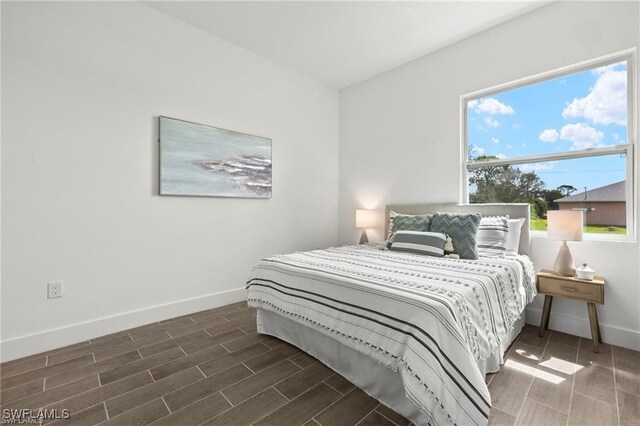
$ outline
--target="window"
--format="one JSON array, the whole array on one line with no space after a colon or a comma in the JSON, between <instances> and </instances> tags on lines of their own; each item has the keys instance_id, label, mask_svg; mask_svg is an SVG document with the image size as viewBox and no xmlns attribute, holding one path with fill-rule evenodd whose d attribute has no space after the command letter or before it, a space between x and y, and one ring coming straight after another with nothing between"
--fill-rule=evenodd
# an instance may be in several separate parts
<instances>
[{"instance_id":1,"label":"window","mask_svg":"<svg viewBox=\"0 0 640 426\"><path fill-rule=\"evenodd\" d=\"M618 235L633 235L634 181L633 79L632 74L635 52L628 51L474 94L462 98L464 125L463 197L470 203L525 202L531 205L531 230L545 231L547 210L569 209L585 211L585 233Z\"/></svg>"}]
</instances>

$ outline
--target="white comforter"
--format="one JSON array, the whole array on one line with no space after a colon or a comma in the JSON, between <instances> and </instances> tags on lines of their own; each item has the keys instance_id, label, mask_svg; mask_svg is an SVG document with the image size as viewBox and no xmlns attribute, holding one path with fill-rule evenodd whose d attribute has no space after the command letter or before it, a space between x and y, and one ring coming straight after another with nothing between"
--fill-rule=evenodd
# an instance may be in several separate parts
<instances>
[{"instance_id":1,"label":"white comforter","mask_svg":"<svg viewBox=\"0 0 640 426\"><path fill-rule=\"evenodd\" d=\"M275 256L263 260L255 267L247 284L249 306L272 311L317 330L399 372L402 378L407 397L415 403L433 424L488 424L490 396L477 362L487 358L500 344L535 294L533 265L526 256L472 260L455 260L382 250L369 246L346 246L337 248Z\"/></svg>"}]
</instances>

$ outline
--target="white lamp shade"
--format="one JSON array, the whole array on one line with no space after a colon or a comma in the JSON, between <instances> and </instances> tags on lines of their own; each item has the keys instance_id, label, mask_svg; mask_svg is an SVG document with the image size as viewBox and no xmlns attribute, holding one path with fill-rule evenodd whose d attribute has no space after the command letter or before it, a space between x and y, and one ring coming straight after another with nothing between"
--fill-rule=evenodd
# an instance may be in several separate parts
<instances>
[{"instance_id":1,"label":"white lamp shade","mask_svg":"<svg viewBox=\"0 0 640 426\"><path fill-rule=\"evenodd\" d=\"M373 228L377 226L377 211L371 210L358 209L356 212L356 228Z\"/></svg>"},{"instance_id":2,"label":"white lamp shade","mask_svg":"<svg viewBox=\"0 0 640 426\"><path fill-rule=\"evenodd\" d=\"M583 212L576 210L559 210L555 211L547 211L547 234L550 239L565 241L583 241Z\"/></svg>"}]
</instances>

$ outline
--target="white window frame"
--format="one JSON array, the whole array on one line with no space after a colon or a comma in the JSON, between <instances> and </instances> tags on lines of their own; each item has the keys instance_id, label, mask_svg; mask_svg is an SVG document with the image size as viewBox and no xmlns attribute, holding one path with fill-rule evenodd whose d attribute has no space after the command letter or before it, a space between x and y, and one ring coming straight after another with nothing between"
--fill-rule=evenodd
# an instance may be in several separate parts
<instances>
[{"instance_id":1,"label":"white window frame","mask_svg":"<svg viewBox=\"0 0 640 426\"><path fill-rule=\"evenodd\" d=\"M637 96L635 90L637 86L637 76L635 71L637 51L632 48L531 76L471 93L461 96L461 155L461 203L469 203L469 170L480 167L523 164L528 163L601 156L616 154L626 154L626 224L627 235L609 235L593 233L585 233L585 239L598 240L635 241L637 198L635 194L637 179L635 150L637 134ZM627 60L627 116L627 144L604 148L593 148L582 151L556 153L516 157L482 161L472 161L468 159L467 120L467 106L470 101L486 97L517 88L534 84L591 69ZM547 232L530 230L531 235L545 236Z\"/></svg>"}]
</instances>

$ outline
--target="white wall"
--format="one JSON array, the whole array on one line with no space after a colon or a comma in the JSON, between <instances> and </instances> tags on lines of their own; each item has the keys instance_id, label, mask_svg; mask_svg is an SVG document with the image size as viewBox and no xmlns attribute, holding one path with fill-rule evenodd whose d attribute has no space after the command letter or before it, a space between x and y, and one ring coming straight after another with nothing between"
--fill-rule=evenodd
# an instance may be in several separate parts
<instances>
[{"instance_id":1,"label":"white wall","mask_svg":"<svg viewBox=\"0 0 640 426\"><path fill-rule=\"evenodd\" d=\"M342 91L340 95L340 239L344 243L357 241L358 231L354 228L355 208L382 208L390 203L459 202L461 185L460 102L461 95L628 48L639 46L640 11L638 2L617 3L607 2L558 2L532 12ZM588 241L571 246L576 261L586 261L607 279L605 306L599 308L604 340L640 350L640 276L638 243ZM551 328L589 336L585 303L556 299L552 311ZM557 252L558 243L535 237L532 242L532 258L537 268L550 267ZM538 298L528 312L528 321L538 324L542 297ZM369 239L381 237L381 229Z\"/></svg>"},{"instance_id":2,"label":"white wall","mask_svg":"<svg viewBox=\"0 0 640 426\"><path fill-rule=\"evenodd\" d=\"M336 244L338 237L338 92L138 3L2 3L2 249L2 356L5 360L155 320L244 299L243 287L253 265L263 256ZM273 140L273 197L269 200L175 197L158 196L157 118L159 114L269 137ZM48 280L64 280L64 298L46 300Z\"/></svg>"}]
</instances>

